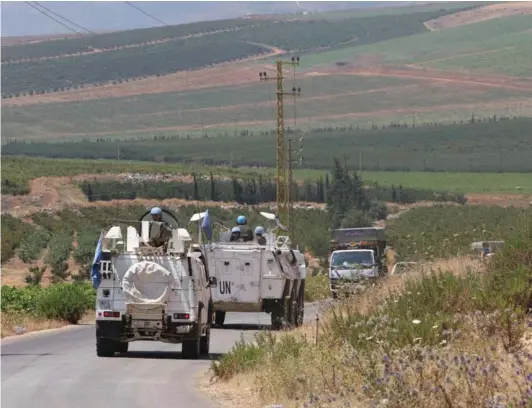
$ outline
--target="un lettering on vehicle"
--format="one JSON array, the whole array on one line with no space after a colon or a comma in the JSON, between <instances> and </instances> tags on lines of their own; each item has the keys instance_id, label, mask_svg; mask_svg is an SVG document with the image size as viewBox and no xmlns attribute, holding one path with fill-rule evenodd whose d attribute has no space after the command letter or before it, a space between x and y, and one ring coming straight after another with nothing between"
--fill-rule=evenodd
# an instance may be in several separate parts
<instances>
[{"instance_id":1,"label":"un lettering on vehicle","mask_svg":"<svg viewBox=\"0 0 532 408\"><path fill-rule=\"evenodd\" d=\"M231 294L231 283L233 282L227 281L219 281L219 290L220 294L224 295L227 294Z\"/></svg>"}]
</instances>

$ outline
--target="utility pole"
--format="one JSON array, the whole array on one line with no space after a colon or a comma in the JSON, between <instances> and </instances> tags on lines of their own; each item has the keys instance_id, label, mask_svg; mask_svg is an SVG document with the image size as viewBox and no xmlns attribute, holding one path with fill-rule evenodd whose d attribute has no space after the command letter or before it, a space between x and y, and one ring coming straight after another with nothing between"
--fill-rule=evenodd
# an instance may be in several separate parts
<instances>
[{"instance_id":1,"label":"utility pole","mask_svg":"<svg viewBox=\"0 0 532 408\"><path fill-rule=\"evenodd\" d=\"M284 126L284 107L283 102L284 96L300 96L301 89L293 87L291 92L285 92L283 89L283 65L289 65L294 67L299 65L299 57L292 57L290 61L276 60L277 73L276 77L277 89L277 130L276 149L277 153L276 158L276 164L277 170L276 174L277 194L276 200L278 216L281 223L286 223L288 216L287 212L288 208L287 185L287 174L286 145L284 135L285 131ZM267 81L271 79L267 77L266 72L259 73L260 81Z\"/></svg>"},{"instance_id":2,"label":"utility pole","mask_svg":"<svg viewBox=\"0 0 532 408\"><path fill-rule=\"evenodd\" d=\"M292 164L297 163L301 166L303 162L303 158L304 157L300 156L299 160L293 160L293 150L292 145L293 139L288 139L288 222L286 226L289 230L289 234L292 238L294 230L292 226L293 214L293 177ZM303 135L299 137L300 147L295 153L298 154L302 153L303 149Z\"/></svg>"}]
</instances>

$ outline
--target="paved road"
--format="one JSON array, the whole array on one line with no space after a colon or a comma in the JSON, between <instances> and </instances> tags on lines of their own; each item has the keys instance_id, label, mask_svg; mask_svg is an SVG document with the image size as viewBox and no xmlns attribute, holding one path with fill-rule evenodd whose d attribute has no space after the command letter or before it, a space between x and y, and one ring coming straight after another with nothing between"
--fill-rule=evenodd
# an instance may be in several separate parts
<instances>
[{"instance_id":1,"label":"paved road","mask_svg":"<svg viewBox=\"0 0 532 408\"><path fill-rule=\"evenodd\" d=\"M2 408L144 408L148 407L165 408L216 408L217 404L201 394L197 389L196 381L199 374L210 366L210 360L228 351L243 333L245 339L251 339L261 325L270 325L269 315L262 313L227 313L225 328L211 330L211 357L200 360L181 360L181 346L161 343L143 342L131 343L127 354L110 358L98 358L95 353L95 330L93 325L78 326L57 332L33 334L3 340L1 362L1 390ZM317 304L307 304L305 312L305 320L313 319L318 309Z\"/></svg>"}]
</instances>

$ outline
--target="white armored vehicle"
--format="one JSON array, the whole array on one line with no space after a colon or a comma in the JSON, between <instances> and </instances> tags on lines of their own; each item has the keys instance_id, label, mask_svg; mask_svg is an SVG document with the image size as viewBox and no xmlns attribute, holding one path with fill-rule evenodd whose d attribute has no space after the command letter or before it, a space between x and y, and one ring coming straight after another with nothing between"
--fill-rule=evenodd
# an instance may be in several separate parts
<instances>
[{"instance_id":1,"label":"white armored vehicle","mask_svg":"<svg viewBox=\"0 0 532 408\"><path fill-rule=\"evenodd\" d=\"M304 255L297 249L291 249L291 243L288 236L276 236L275 229L270 227L264 235L266 242L260 242L256 237L250 241L230 241L231 231L220 232L218 241L205 245L206 256L209 269L217 281L217 285L211 292L215 313L214 319L217 326L223 325L226 312L265 312L271 314L272 326L276 329L286 326L298 326L303 323L306 270ZM277 220L274 214L261 212L261 215L271 222ZM191 221L201 219L205 213L194 215Z\"/></svg>"},{"instance_id":2,"label":"white armored vehicle","mask_svg":"<svg viewBox=\"0 0 532 408\"><path fill-rule=\"evenodd\" d=\"M100 243L101 247L99 266L100 282L97 289L96 312L96 350L98 356L113 356L115 352L127 352L129 343L135 341L158 341L168 343L182 344L182 355L186 358L196 358L209 352L212 313L211 288L216 286L216 279L208 275L204 255L199 248L186 244L192 240L187 230L179 227L177 220L171 213L155 208L156 217L162 221L153 221L149 211L139 221L119 222L103 233Z\"/></svg>"}]
</instances>

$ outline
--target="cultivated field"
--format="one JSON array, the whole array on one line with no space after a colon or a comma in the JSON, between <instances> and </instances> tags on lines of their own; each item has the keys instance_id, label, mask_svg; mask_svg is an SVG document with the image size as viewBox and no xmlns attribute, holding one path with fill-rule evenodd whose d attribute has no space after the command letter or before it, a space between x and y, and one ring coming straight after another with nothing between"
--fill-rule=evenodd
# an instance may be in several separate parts
<instances>
[{"instance_id":1,"label":"cultivated field","mask_svg":"<svg viewBox=\"0 0 532 408\"><path fill-rule=\"evenodd\" d=\"M221 128L228 131L241 128L272 128L274 124L275 90L257 82L256 84L237 88L225 87L192 92L167 92L154 95L103 99L74 103L41 104L29 106L3 107L2 138L31 139L58 139L93 138L99 136L111 136L123 138L136 135L149 135L159 131L167 135L189 131L212 133ZM307 73L297 84L302 90L302 95L297 101L296 122L305 128L342 122L369 128L371 123L400 122L446 122L469 119L472 114L482 117L508 115L532 115L532 84L498 85L475 83L448 83L428 78L403 77L366 75L361 71L318 74ZM287 125L293 126L293 102L288 99L286 105Z\"/></svg>"},{"instance_id":2,"label":"cultivated field","mask_svg":"<svg viewBox=\"0 0 532 408\"><path fill-rule=\"evenodd\" d=\"M357 129L353 126L339 127L326 127L304 134L304 167L329 170L334 157L347 158L353 167L369 171L425 171L478 172L530 172L532 164L529 159L532 147L528 132L532 120L526 119L474 118L476 122L443 126L435 124L418 125L414 128L402 122L391 124L385 129ZM3 155L20 155L43 156L60 158L109 159L136 160L158 161L256 167L275 167L275 132L234 131L235 133L222 133L214 137L187 137L188 133L166 137L158 136L149 138L141 137L124 142L114 140L109 136L90 141L59 143L11 143L3 146ZM297 131L286 135L297 139L301 133Z\"/></svg>"}]
</instances>

